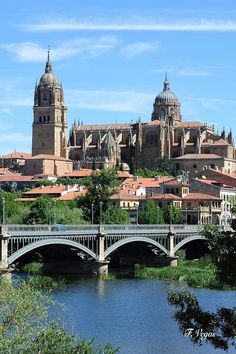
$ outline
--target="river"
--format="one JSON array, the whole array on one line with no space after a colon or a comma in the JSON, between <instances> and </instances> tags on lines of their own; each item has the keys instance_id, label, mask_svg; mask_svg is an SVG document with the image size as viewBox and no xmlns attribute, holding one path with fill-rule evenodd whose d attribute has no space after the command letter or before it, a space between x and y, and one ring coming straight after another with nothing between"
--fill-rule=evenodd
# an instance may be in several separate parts
<instances>
[{"instance_id":1,"label":"river","mask_svg":"<svg viewBox=\"0 0 236 354\"><path fill-rule=\"evenodd\" d=\"M129 278L113 280L101 280L89 277L85 278L68 276L67 285L55 290L54 295L58 301L66 305L67 310L63 315L67 331L75 333L81 333L87 338L95 337L97 343L104 344L108 342L115 346L120 346L120 354L201 354L222 353L204 342L202 347L193 345L189 339L180 333L177 325L172 317L174 310L167 302L167 294L169 289L186 289L185 283L156 280L148 280ZM213 310L220 306L231 307L236 304L236 291L223 291L207 289L190 289L195 293L199 299L200 304L205 308ZM228 353L236 353L232 348Z\"/></svg>"}]
</instances>

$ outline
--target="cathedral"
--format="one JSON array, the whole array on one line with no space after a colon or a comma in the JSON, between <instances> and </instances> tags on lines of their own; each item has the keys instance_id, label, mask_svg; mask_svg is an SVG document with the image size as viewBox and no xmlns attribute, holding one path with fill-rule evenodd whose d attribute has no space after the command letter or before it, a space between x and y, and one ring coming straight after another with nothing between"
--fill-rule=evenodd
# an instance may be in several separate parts
<instances>
[{"instance_id":1,"label":"cathedral","mask_svg":"<svg viewBox=\"0 0 236 354\"><path fill-rule=\"evenodd\" d=\"M33 108L34 114L32 140L32 157L40 155L53 155L68 160L68 158L73 161L74 169L85 168L95 168L119 166L125 169L132 165L135 168L143 168L156 169L160 160L164 157L171 159L176 170L187 170L191 173L209 167L232 172L236 172L236 154L233 141L232 130L227 135L224 130L220 135L216 133L214 127L198 121L182 121L180 101L171 89L167 76L165 78L162 91L156 96L150 121L145 123L139 118L136 123L86 125L81 122L74 122L67 136L67 108L64 102L63 88L53 71L49 51L45 68L45 72L38 83L36 83Z\"/></svg>"}]
</instances>

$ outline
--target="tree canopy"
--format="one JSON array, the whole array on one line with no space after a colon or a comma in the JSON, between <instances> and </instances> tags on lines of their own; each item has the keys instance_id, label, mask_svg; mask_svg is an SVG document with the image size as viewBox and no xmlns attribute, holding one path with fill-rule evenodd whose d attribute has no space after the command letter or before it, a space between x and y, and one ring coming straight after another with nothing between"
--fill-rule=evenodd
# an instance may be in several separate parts
<instances>
[{"instance_id":1,"label":"tree canopy","mask_svg":"<svg viewBox=\"0 0 236 354\"><path fill-rule=\"evenodd\" d=\"M192 294L188 292L170 292L168 298L169 303L176 307L177 311L175 312L174 317L178 323L181 332L189 337L194 344L202 345L206 341L216 348L226 351L232 346L236 347L236 307L230 308L221 307L214 312L208 311L201 308L196 297ZM217 225L206 225L203 232L206 237L209 241L209 245L211 252L210 256L216 268L216 275L220 288L236 288L236 272L235 268L236 260L236 236L235 232L231 233L221 233ZM208 334L202 341L204 333Z\"/></svg>"},{"instance_id":2,"label":"tree canopy","mask_svg":"<svg viewBox=\"0 0 236 354\"><path fill-rule=\"evenodd\" d=\"M95 345L93 340L85 340L81 337L67 334L64 329L60 327L60 323L58 318L54 318L54 321L49 322L49 308L54 309L54 312L58 306L49 294L41 291L27 282L21 282L13 287L9 282L0 277L0 353L25 354L33 354L37 353L44 354L54 353L67 354L113 354L119 351L108 344L103 347Z\"/></svg>"},{"instance_id":3,"label":"tree canopy","mask_svg":"<svg viewBox=\"0 0 236 354\"><path fill-rule=\"evenodd\" d=\"M176 207L172 205L169 205L167 209L164 214L164 218L166 223L169 224L177 224L181 222L182 220L182 214L179 208Z\"/></svg>"},{"instance_id":4,"label":"tree canopy","mask_svg":"<svg viewBox=\"0 0 236 354\"><path fill-rule=\"evenodd\" d=\"M147 200L147 202L144 209L138 212L138 220L140 224L162 224L164 223L163 214L162 210L158 207L156 205L154 201L152 200Z\"/></svg>"},{"instance_id":5,"label":"tree canopy","mask_svg":"<svg viewBox=\"0 0 236 354\"><path fill-rule=\"evenodd\" d=\"M119 184L117 173L117 169L104 169L102 170L93 172L91 176L85 179L84 180L84 184L87 186L88 190L86 194L78 199L78 206L82 208L87 219L91 221L92 215L92 208L93 210L94 223L98 223L100 220L100 213L105 214L107 210L110 205L110 196L115 193Z\"/></svg>"}]
</instances>

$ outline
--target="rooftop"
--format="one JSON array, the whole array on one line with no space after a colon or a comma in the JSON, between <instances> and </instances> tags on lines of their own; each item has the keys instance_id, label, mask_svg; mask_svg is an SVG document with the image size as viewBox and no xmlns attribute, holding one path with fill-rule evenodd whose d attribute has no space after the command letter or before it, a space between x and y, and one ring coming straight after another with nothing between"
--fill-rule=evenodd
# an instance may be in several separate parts
<instances>
[{"instance_id":1,"label":"rooftop","mask_svg":"<svg viewBox=\"0 0 236 354\"><path fill-rule=\"evenodd\" d=\"M178 160L187 159L191 160L206 159L221 159L224 157L214 154L187 154L174 158L174 160Z\"/></svg>"}]
</instances>

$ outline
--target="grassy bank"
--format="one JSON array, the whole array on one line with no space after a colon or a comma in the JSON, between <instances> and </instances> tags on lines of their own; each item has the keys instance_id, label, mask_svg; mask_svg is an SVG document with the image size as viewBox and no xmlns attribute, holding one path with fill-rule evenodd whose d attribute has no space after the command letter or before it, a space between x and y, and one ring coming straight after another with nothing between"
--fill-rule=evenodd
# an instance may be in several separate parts
<instances>
[{"instance_id":1,"label":"grassy bank","mask_svg":"<svg viewBox=\"0 0 236 354\"><path fill-rule=\"evenodd\" d=\"M197 260L180 260L178 266L174 267L151 268L140 265L135 265L135 276L139 278L155 278L164 280L168 280L187 281L189 286L198 287L219 288L219 284L216 278L216 270L210 259L211 258L204 258Z\"/></svg>"}]
</instances>

